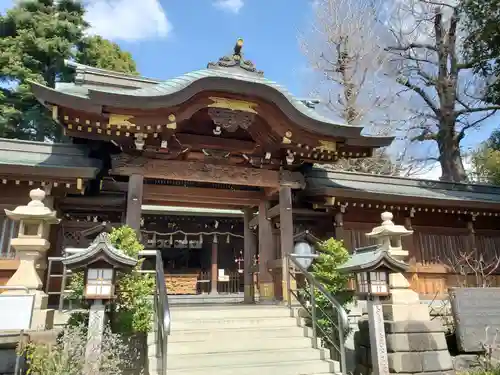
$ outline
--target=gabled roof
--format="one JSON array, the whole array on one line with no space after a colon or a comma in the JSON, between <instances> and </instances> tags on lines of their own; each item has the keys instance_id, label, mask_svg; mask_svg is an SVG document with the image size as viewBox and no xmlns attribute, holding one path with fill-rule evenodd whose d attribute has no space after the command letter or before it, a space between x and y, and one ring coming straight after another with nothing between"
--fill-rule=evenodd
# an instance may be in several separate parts
<instances>
[{"instance_id":1,"label":"gabled roof","mask_svg":"<svg viewBox=\"0 0 500 375\"><path fill-rule=\"evenodd\" d=\"M394 137L365 137L361 135L362 126L347 125L344 120L338 117L326 117L317 112L310 103L310 101L297 98L281 85L264 77L262 72L256 70L253 64L238 54L222 57L217 63L209 63L207 68L187 73L172 79L161 81L93 68L73 63L68 63L77 70L75 82L58 84L54 90L32 81L32 90L37 98L44 104L53 104L100 114L103 106L127 108L153 109L171 107L181 104L202 91L221 91L229 93L258 97L274 104L294 123L320 135L348 138L347 142L349 146L349 138L356 138L356 146L381 147L389 145Z\"/></svg>"},{"instance_id":2,"label":"gabled roof","mask_svg":"<svg viewBox=\"0 0 500 375\"><path fill-rule=\"evenodd\" d=\"M405 203L409 205L418 203L422 204L463 207L465 208L500 209L500 187L495 186L446 182L431 180L418 179L347 172L333 172L320 168L314 168L306 173L306 189L309 195L328 195L337 197Z\"/></svg>"},{"instance_id":3,"label":"gabled roof","mask_svg":"<svg viewBox=\"0 0 500 375\"><path fill-rule=\"evenodd\" d=\"M79 145L71 144L56 144L0 138L0 173L3 169L17 167L24 168L24 170L17 168L15 171L20 174L27 173L26 168L30 170L30 174L53 176L60 176L82 178L94 178L101 167L101 162L96 159L89 158L87 150Z\"/></svg>"},{"instance_id":4,"label":"gabled roof","mask_svg":"<svg viewBox=\"0 0 500 375\"><path fill-rule=\"evenodd\" d=\"M71 255L63 259L62 263L70 268L78 269L87 266L89 262L94 262L101 259L106 261L117 268L132 268L137 265L137 260L126 255L120 250L114 247L111 243L108 233L104 232L99 234L89 247L83 251Z\"/></svg>"},{"instance_id":5,"label":"gabled roof","mask_svg":"<svg viewBox=\"0 0 500 375\"><path fill-rule=\"evenodd\" d=\"M389 251L381 249L378 244L369 246L355 249L353 253L346 262L338 267L337 271L346 273L353 272L360 272L373 270L382 267L388 268L394 272L403 272L407 270L409 265L392 257Z\"/></svg>"}]
</instances>

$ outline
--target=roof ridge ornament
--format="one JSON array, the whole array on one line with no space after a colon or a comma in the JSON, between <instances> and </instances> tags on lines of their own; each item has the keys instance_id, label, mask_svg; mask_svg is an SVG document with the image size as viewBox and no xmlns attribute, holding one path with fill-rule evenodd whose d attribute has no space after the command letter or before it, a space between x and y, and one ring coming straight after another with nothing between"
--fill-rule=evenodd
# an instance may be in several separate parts
<instances>
[{"instance_id":1,"label":"roof ridge ornament","mask_svg":"<svg viewBox=\"0 0 500 375\"><path fill-rule=\"evenodd\" d=\"M234 47L232 55L227 55L220 58L216 63L212 62L208 63L207 68L210 69L215 69L219 70L226 69L236 70L242 69L246 73L251 73L259 76L263 76L265 72L258 70L253 62L249 60L245 60L242 52L243 46L243 39L239 38L236 43Z\"/></svg>"}]
</instances>

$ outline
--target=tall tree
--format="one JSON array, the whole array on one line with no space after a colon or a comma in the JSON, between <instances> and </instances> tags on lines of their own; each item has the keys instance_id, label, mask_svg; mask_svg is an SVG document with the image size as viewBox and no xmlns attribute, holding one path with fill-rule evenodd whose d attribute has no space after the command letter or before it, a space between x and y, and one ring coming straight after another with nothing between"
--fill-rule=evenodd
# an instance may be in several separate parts
<instances>
[{"instance_id":1,"label":"tall tree","mask_svg":"<svg viewBox=\"0 0 500 375\"><path fill-rule=\"evenodd\" d=\"M69 59L81 60L99 67L136 73L135 65L130 56L120 50L116 45L97 37L85 37L85 31L89 26L84 19L84 9L80 0L27 0L18 2L0 18L0 80L2 87L0 94L0 136L12 138L43 140L58 140L62 138L61 129L51 118L44 107L36 101L29 88L29 80L39 82L54 88L56 83L68 76L63 61Z\"/></svg>"},{"instance_id":2,"label":"tall tree","mask_svg":"<svg viewBox=\"0 0 500 375\"><path fill-rule=\"evenodd\" d=\"M473 72L474 62L469 60L463 52L462 37L459 33L462 13L459 7L446 0L402 0L394 3L394 8L389 12L390 16L384 22L389 28L393 37L393 41L387 50L392 53L392 59L398 71L397 82L405 88L412 98L418 98L419 110L414 112L419 121L413 130L418 132L414 139L418 141L431 141L436 143L438 151L436 160L440 163L442 171L442 180L461 182L468 178L463 164L460 146L468 130L478 127L486 119L493 115L499 106L486 104L482 82Z\"/></svg>"},{"instance_id":3,"label":"tall tree","mask_svg":"<svg viewBox=\"0 0 500 375\"><path fill-rule=\"evenodd\" d=\"M117 44L110 41L99 36L89 36L91 37L86 37L77 43L77 47L76 60L80 63L91 66L130 74L138 75L136 64L130 53L121 49Z\"/></svg>"},{"instance_id":4,"label":"tall tree","mask_svg":"<svg viewBox=\"0 0 500 375\"><path fill-rule=\"evenodd\" d=\"M465 50L469 59L474 62L474 68L486 78L488 82L486 96L486 100L492 103L500 104L500 82L498 78L500 74L500 0L462 0L462 8L465 15L464 27L467 33L465 40Z\"/></svg>"},{"instance_id":5,"label":"tall tree","mask_svg":"<svg viewBox=\"0 0 500 375\"><path fill-rule=\"evenodd\" d=\"M395 134L404 116L404 105L393 88L397 87L386 75L390 66L383 42L386 30L378 23L378 14L384 1L374 0L317 0L313 6L314 16L309 28L300 37L300 44L309 64L318 80L314 81L313 94L320 97L332 116L336 116L349 125L369 125L370 132L375 135ZM407 151L396 156L385 150L377 150L372 158L342 160L329 166L328 169L352 171L391 175L399 175L410 163ZM404 146L399 142L398 147Z\"/></svg>"},{"instance_id":6,"label":"tall tree","mask_svg":"<svg viewBox=\"0 0 500 375\"><path fill-rule=\"evenodd\" d=\"M478 147L472 154L472 164L471 179L477 182L500 185L500 130L493 131L489 138Z\"/></svg>"}]
</instances>

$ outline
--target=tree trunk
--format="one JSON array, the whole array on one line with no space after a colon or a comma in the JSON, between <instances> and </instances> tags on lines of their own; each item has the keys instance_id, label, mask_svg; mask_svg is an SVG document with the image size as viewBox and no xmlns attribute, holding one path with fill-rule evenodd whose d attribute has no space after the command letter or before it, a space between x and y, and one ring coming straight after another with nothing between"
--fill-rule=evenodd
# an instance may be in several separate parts
<instances>
[{"instance_id":1,"label":"tree trunk","mask_svg":"<svg viewBox=\"0 0 500 375\"><path fill-rule=\"evenodd\" d=\"M463 182L467 180L467 177L461 156L459 141L455 134L453 125L450 127L448 123L440 124L441 131L440 129L437 139L439 150L439 159L442 171L441 181L459 182Z\"/></svg>"}]
</instances>

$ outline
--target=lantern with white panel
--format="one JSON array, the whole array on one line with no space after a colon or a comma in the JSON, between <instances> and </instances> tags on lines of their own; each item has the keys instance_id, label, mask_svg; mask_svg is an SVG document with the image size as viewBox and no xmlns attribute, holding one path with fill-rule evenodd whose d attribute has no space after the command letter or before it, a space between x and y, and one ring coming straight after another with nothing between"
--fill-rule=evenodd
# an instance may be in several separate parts
<instances>
[{"instance_id":1,"label":"lantern with white panel","mask_svg":"<svg viewBox=\"0 0 500 375\"><path fill-rule=\"evenodd\" d=\"M98 235L91 245L86 249L69 256L63 259L63 263L68 270L77 271L83 271L85 275L84 296L91 304L89 315L88 332L88 340L86 348L86 373L91 374L98 373L98 360L100 356L105 319L105 303L115 298L115 293L116 271L129 272L137 265L137 260L126 255L120 250L114 247L111 243L108 233L105 232Z\"/></svg>"},{"instance_id":2,"label":"lantern with white panel","mask_svg":"<svg viewBox=\"0 0 500 375\"><path fill-rule=\"evenodd\" d=\"M356 249L348 261L336 269L342 273L349 273L354 275L356 280L356 292L359 299L366 299L369 320L370 342L372 361L374 373L382 375L389 374L389 368L385 336L383 311L381 300L390 297L389 278L390 273L403 273L408 269L408 265L392 256L389 249L380 244Z\"/></svg>"}]
</instances>

